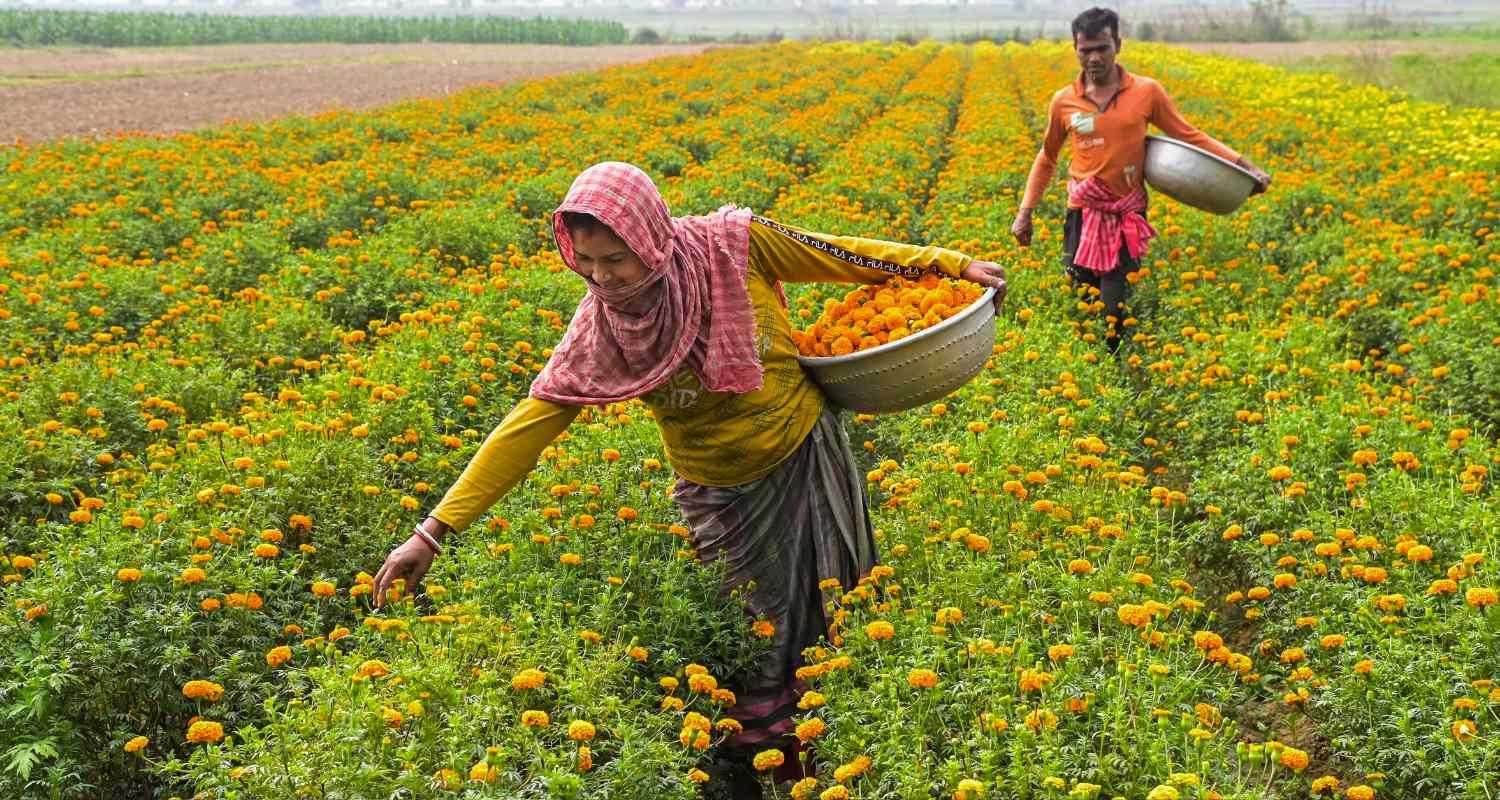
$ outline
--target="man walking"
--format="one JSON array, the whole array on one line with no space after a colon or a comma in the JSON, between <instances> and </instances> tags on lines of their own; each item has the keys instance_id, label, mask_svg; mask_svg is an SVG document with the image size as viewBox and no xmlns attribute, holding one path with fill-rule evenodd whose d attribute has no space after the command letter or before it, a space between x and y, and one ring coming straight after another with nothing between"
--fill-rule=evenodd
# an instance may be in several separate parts
<instances>
[{"instance_id":1,"label":"man walking","mask_svg":"<svg viewBox=\"0 0 1500 800\"><path fill-rule=\"evenodd\" d=\"M1115 62L1121 47L1118 15L1112 10L1095 7L1075 17L1071 27L1076 54L1083 71L1077 80L1052 96L1043 145L1031 168L1025 192L1011 231L1022 246L1030 246L1033 230L1032 212L1052 180L1065 136L1072 133L1072 158L1069 169L1068 208L1064 223L1063 261L1076 286L1087 285L1100 293L1110 352L1118 350L1124 326L1124 302L1131 273L1139 269L1148 241L1156 234L1145 218L1147 199L1143 175L1148 123L1169 135L1229 160L1251 172L1258 182L1255 193L1268 189L1270 176L1226 146L1195 128L1182 117L1161 84L1149 77L1133 75Z\"/></svg>"}]
</instances>

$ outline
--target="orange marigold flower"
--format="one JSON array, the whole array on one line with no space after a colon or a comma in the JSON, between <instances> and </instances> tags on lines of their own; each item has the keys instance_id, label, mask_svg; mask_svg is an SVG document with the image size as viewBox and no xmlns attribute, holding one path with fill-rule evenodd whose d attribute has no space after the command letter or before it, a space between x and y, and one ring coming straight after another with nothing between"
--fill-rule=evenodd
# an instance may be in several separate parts
<instances>
[{"instance_id":1,"label":"orange marigold flower","mask_svg":"<svg viewBox=\"0 0 1500 800\"><path fill-rule=\"evenodd\" d=\"M1281 752L1278 758L1280 764L1295 772L1299 772L1305 769L1309 763L1309 755L1305 751L1291 747L1285 747Z\"/></svg>"},{"instance_id":2,"label":"orange marigold flower","mask_svg":"<svg viewBox=\"0 0 1500 800\"><path fill-rule=\"evenodd\" d=\"M222 685L206 680L194 680L186 682L181 690L183 695L191 699L204 700L215 702L222 698L225 689Z\"/></svg>"},{"instance_id":3,"label":"orange marigold flower","mask_svg":"<svg viewBox=\"0 0 1500 800\"><path fill-rule=\"evenodd\" d=\"M910 671L907 677L908 684L914 688L925 689L929 689L933 688L938 684L939 680L937 673L929 669L921 668L917 668Z\"/></svg>"},{"instance_id":4,"label":"orange marigold flower","mask_svg":"<svg viewBox=\"0 0 1500 800\"><path fill-rule=\"evenodd\" d=\"M1143 605L1129 604L1123 604L1117 611L1117 616L1122 623L1136 627L1143 627L1151 623L1151 611Z\"/></svg>"},{"instance_id":5,"label":"orange marigold flower","mask_svg":"<svg viewBox=\"0 0 1500 800\"><path fill-rule=\"evenodd\" d=\"M265 658L266 663L272 668L276 668L286 663L291 659L293 655L290 646L282 645L273 648L266 653Z\"/></svg>"},{"instance_id":6,"label":"orange marigold flower","mask_svg":"<svg viewBox=\"0 0 1500 800\"><path fill-rule=\"evenodd\" d=\"M216 743L222 740L224 736L222 725L217 722L200 720L192 723L187 731L186 738L189 743Z\"/></svg>"}]
</instances>

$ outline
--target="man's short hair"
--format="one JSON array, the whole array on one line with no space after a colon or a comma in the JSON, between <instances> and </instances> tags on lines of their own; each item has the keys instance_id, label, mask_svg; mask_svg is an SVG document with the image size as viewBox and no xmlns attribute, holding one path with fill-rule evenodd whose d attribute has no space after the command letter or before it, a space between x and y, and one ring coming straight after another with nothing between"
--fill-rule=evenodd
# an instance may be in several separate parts
<instances>
[{"instance_id":1,"label":"man's short hair","mask_svg":"<svg viewBox=\"0 0 1500 800\"><path fill-rule=\"evenodd\" d=\"M1114 40L1119 41L1119 21L1117 13L1110 9L1099 7L1093 7L1079 14L1071 23L1071 30L1075 43L1080 34L1087 38L1093 38L1099 36L1108 30Z\"/></svg>"}]
</instances>

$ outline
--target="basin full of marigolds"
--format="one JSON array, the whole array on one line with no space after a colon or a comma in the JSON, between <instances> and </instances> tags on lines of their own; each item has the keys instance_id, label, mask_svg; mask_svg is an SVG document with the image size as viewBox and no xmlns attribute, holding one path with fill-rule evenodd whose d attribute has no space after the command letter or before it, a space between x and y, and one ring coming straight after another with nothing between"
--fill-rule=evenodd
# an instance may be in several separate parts
<instances>
[{"instance_id":1,"label":"basin full of marigolds","mask_svg":"<svg viewBox=\"0 0 1500 800\"><path fill-rule=\"evenodd\" d=\"M841 300L827 302L821 316L805 330L793 332L800 352L799 361L833 404L858 412L883 413L905 410L947 396L977 375L992 352L995 334L994 290L929 274L915 281L897 277L884 283L853 290Z\"/></svg>"}]
</instances>

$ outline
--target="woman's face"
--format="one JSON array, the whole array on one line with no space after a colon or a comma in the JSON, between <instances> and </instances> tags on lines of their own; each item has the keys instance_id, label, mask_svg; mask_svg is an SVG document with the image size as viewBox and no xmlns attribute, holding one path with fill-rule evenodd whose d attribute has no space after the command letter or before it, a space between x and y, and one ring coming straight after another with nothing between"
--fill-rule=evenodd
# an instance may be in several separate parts
<instances>
[{"instance_id":1,"label":"woman's face","mask_svg":"<svg viewBox=\"0 0 1500 800\"><path fill-rule=\"evenodd\" d=\"M579 271L606 290L620 289L638 283L649 275L649 269L623 241L604 225L570 231L574 254L574 260Z\"/></svg>"}]
</instances>

